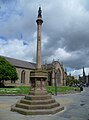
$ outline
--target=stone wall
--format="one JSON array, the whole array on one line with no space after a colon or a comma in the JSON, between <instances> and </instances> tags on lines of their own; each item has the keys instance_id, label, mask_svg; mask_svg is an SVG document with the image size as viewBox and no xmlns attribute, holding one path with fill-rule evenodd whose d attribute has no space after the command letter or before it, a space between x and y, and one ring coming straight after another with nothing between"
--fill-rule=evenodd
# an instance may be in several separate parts
<instances>
[{"instance_id":1,"label":"stone wall","mask_svg":"<svg viewBox=\"0 0 89 120\"><path fill-rule=\"evenodd\" d=\"M30 72L33 70L31 69L24 68L16 67L16 69L19 79L15 81L15 84L13 80L12 84L11 81L5 81L5 85L17 85L15 86L22 85L30 85ZM54 65L55 69L57 70L57 74L56 78L57 82L57 86L64 85L66 85L66 75L63 68L62 67L59 62L56 62ZM50 74L50 78L51 77L49 82L50 82L50 85L53 86L55 85L55 72L52 66L49 70L48 68L47 70ZM49 85L49 83L47 84Z\"/></svg>"},{"instance_id":2,"label":"stone wall","mask_svg":"<svg viewBox=\"0 0 89 120\"><path fill-rule=\"evenodd\" d=\"M15 81L15 84L13 80L12 84L10 80L9 81L5 81L5 85L17 85L15 86L24 85L30 85L30 72L33 70L29 69L16 67L16 69L18 76L18 80Z\"/></svg>"}]
</instances>

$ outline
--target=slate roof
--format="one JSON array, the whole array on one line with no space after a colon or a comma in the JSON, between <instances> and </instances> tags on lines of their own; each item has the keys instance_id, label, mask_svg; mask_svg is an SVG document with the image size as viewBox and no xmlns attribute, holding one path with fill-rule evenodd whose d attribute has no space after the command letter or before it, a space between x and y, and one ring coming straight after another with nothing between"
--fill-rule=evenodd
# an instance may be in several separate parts
<instances>
[{"instance_id":1,"label":"slate roof","mask_svg":"<svg viewBox=\"0 0 89 120\"><path fill-rule=\"evenodd\" d=\"M17 59L4 56L1 57L3 57L14 66L16 67L30 69L36 69L36 64L31 62L20 60ZM53 63L48 63L50 64L42 65L43 67L47 67L47 69L52 69L53 65ZM54 61L54 64L58 62L60 64L58 61ZM60 65L62 69L64 68Z\"/></svg>"},{"instance_id":2,"label":"slate roof","mask_svg":"<svg viewBox=\"0 0 89 120\"><path fill-rule=\"evenodd\" d=\"M2 56L3 57L14 66L17 67L31 69L35 69L36 64L34 63L29 62L16 59L8 57Z\"/></svg>"}]
</instances>

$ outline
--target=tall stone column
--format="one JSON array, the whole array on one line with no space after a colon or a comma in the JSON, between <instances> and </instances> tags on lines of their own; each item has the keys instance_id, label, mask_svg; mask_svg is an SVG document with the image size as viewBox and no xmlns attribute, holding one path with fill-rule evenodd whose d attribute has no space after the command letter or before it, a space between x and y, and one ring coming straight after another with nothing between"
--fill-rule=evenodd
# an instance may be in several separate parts
<instances>
[{"instance_id":1,"label":"tall stone column","mask_svg":"<svg viewBox=\"0 0 89 120\"><path fill-rule=\"evenodd\" d=\"M36 19L37 27L37 52L36 56L37 54L36 59L37 66L36 67L37 69L41 69L41 33L42 29L41 31L42 27L42 23L43 23L41 12L43 11L41 11L41 7L39 7L37 20Z\"/></svg>"},{"instance_id":2,"label":"tall stone column","mask_svg":"<svg viewBox=\"0 0 89 120\"><path fill-rule=\"evenodd\" d=\"M36 21L37 25L37 47L36 62L36 70L32 71L31 72L30 76L31 84L32 88L33 88L31 93L35 95L38 94L42 94L47 92L45 88L45 84L47 77L47 71L41 69L41 58L42 60L41 51L41 33L42 29L41 31L42 27L42 23L43 23L41 12L42 14L41 7L39 7L38 12L38 16Z\"/></svg>"}]
</instances>

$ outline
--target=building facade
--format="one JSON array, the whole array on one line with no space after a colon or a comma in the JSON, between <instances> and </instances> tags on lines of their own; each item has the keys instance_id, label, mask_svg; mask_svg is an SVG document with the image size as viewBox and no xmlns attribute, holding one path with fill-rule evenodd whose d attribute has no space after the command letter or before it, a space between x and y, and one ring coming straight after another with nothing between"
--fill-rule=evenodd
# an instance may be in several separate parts
<instances>
[{"instance_id":1,"label":"building facade","mask_svg":"<svg viewBox=\"0 0 89 120\"><path fill-rule=\"evenodd\" d=\"M62 64L61 66L60 62L56 61L54 61L51 63L46 65L46 68L48 72L48 85L51 86L55 86L56 83L58 85L56 86L65 85L66 85L66 74L64 70Z\"/></svg>"},{"instance_id":2,"label":"building facade","mask_svg":"<svg viewBox=\"0 0 89 120\"><path fill-rule=\"evenodd\" d=\"M19 79L15 81L5 81L5 85L17 85L15 86L24 85L30 85L30 75L31 71L35 70L36 68L36 64L34 63L29 62L15 59L14 58L4 57L6 60L14 66L16 67L16 69ZM66 73L65 73L63 68L61 64L57 61L55 61L49 64L42 65L42 69L46 69L48 73L47 84L47 85L51 86L55 86L55 81L57 85L57 86L64 85L66 85Z\"/></svg>"}]
</instances>

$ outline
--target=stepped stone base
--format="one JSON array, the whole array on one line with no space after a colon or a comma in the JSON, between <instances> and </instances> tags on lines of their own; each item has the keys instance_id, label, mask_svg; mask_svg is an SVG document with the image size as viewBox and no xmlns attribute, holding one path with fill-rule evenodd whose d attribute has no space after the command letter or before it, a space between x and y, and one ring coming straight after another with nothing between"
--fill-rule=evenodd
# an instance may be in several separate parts
<instances>
[{"instance_id":1,"label":"stepped stone base","mask_svg":"<svg viewBox=\"0 0 89 120\"><path fill-rule=\"evenodd\" d=\"M61 105L54 100L56 99L53 99L51 95L47 93L43 94L42 96L42 94L34 95L28 95L23 98L14 105L11 106L11 111L13 111L26 115L41 115L54 114L63 110L64 110L64 107L60 106Z\"/></svg>"},{"instance_id":2,"label":"stepped stone base","mask_svg":"<svg viewBox=\"0 0 89 120\"><path fill-rule=\"evenodd\" d=\"M32 87L30 91L29 95L27 95L15 104L16 105L11 106L11 111L13 111L26 115L41 115L54 114L63 110L64 110L64 107L60 106L60 104L55 101L50 94L48 94L45 88L46 81L47 77L47 73L46 71L36 70L34 71L32 71L31 74L31 87Z\"/></svg>"}]
</instances>

